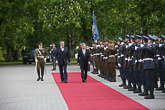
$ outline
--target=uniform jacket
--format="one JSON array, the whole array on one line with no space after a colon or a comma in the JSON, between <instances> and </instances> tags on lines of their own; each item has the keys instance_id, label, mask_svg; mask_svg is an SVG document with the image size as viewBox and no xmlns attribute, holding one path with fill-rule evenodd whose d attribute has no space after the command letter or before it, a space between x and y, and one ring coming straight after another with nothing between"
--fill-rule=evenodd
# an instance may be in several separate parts
<instances>
[{"instance_id":1,"label":"uniform jacket","mask_svg":"<svg viewBox=\"0 0 165 110\"><path fill-rule=\"evenodd\" d=\"M48 57L48 53L46 49L44 48L41 49L41 50L37 48L38 49L35 49L34 55L35 59L42 60L43 60L43 59ZM41 54L40 55L40 53L41 53ZM42 56L43 56L43 57L42 58Z\"/></svg>"}]
</instances>

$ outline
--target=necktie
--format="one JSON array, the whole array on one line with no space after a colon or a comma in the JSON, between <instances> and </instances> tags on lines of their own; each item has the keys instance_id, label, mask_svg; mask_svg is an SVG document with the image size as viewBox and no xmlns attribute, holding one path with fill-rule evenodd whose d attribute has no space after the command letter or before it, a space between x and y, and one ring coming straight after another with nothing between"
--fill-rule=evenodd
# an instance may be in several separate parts
<instances>
[{"instance_id":1,"label":"necktie","mask_svg":"<svg viewBox=\"0 0 165 110\"><path fill-rule=\"evenodd\" d=\"M84 51L84 57L85 55L85 49Z\"/></svg>"}]
</instances>

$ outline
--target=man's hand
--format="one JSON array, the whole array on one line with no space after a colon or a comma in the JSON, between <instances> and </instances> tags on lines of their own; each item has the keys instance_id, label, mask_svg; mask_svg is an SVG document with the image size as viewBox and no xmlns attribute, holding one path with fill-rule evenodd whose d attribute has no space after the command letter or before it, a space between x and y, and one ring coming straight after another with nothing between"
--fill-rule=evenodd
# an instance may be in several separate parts
<instances>
[{"instance_id":1,"label":"man's hand","mask_svg":"<svg viewBox=\"0 0 165 110\"><path fill-rule=\"evenodd\" d=\"M56 61L56 64L58 64L58 61Z\"/></svg>"},{"instance_id":2,"label":"man's hand","mask_svg":"<svg viewBox=\"0 0 165 110\"><path fill-rule=\"evenodd\" d=\"M79 65L81 64L77 63L78 66L81 66Z\"/></svg>"},{"instance_id":3,"label":"man's hand","mask_svg":"<svg viewBox=\"0 0 165 110\"><path fill-rule=\"evenodd\" d=\"M90 66L90 61L88 63Z\"/></svg>"},{"instance_id":4,"label":"man's hand","mask_svg":"<svg viewBox=\"0 0 165 110\"><path fill-rule=\"evenodd\" d=\"M38 61L36 58L35 60L36 64Z\"/></svg>"},{"instance_id":5,"label":"man's hand","mask_svg":"<svg viewBox=\"0 0 165 110\"><path fill-rule=\"evenodd\" d=\"M71 63L68 64L71 65Z\"/></svg>"}]
</instances>

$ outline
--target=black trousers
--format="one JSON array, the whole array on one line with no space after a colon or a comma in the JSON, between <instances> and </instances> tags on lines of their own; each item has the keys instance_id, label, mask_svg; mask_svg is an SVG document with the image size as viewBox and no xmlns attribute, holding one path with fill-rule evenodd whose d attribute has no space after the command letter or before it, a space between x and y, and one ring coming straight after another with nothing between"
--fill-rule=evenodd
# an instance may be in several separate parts
<instances>
[{"instance_id":1,"label":"black trousers","mask_svg":"<svg viewBox=\"0 0 165 110\"><path fill-rule=\"evenodd\" d=\"M61 81L67 81L67 64L61 64L63 65L59 65L60 75ZM64 74L63 72L64 69Z\"/></svg>"},{"instance_id":2,"label":"black trousers","mask_svg":"<svg viewBox=\"0 0 165 110\"><path fill-rule=\"evenodd\" d=\"M81 76L82 80L86 80L87 78L87 74L88 66L80 66L81 72ZM88 65L88 64L87 63L87 65ZM84 72L85 72L85 73L84 74Z\"/></svg>"},{"instance_id":3,"label":"black trousers","mask_svg":"<svg viewBox=\"0 0 165 110\"><path fill-rule=\"evenodd\" d=\"M55 58L52 57L53 69L56 70L56 65Z\"/></svg>"}]
</instances>

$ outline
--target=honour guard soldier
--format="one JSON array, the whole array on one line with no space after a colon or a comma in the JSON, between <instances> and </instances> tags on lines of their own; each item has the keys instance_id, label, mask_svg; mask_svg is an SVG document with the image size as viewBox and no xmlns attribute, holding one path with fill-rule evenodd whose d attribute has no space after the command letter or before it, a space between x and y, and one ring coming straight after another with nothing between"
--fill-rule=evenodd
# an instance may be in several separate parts
<instances>
[{"instance_id":1,"label":"honour guard soldier","mask_svg":"<svg viewBox=\"0 0 165 110\"><path fill-rule=\"evenodd\" d=\"M156 65L156 69L158 76L160 79L160 87L158 88L155 89L159 91L161 90L164 90L164 86L165 80L163 74L164 74L163 70L162 59L163 61L162 54L162 50L161 45L163 44L164 36L160 34L158 40L157 44L156 42L155 45L157 50L156 61L157 61Z\"/></svg>"},{"instance_id":2,"label":"honour guard soldier","mask_svg":"<svg viewBox=\"0 0 165 110\"><path fill-rule=\"evenodd\" d=\"M108 56L109 54L108 59L108 65L107 63L108 67L107 69L108 71L107 72L109 76L109 79L106 80L109 80L111 82L116 82L116 59L115 55L117 51L117 47L116 49L115 44L114 42L111 42L111 46L108 47L108 52L109 52Z\"/></svg>"},{"instance_id":3,"label":"honour guard soldier","mask_svg":"<svg viewBox=\"0 0 165 110\"><path fill-rule=\"evenodd\" d=\"M34 58L35 56L35 61L37 65L37 69L38 77L37 81L39 81L41 79L41 81L45 81L43 80L44 72L44 66L46 62L47 56L48 58L48 53L46 49L44 48L42 48L42 43L40 43L39 42L38 47L39 48L35 49ZM41 69L41 78L40 76L40 67Z\"/></svg>"},{"instance_id":4,"label":"honour guard soldier","mask_svg":"<svg viewBox=\"0 0 165 110\"><path fill-rule=\"evenodd\" d=\"M53 68L52 71L55 70L56 70L56 64L55 60L56 62L55 56L56 50L55 43L52 43L53 48L51 50L51 56L53 64Z\"/></svg>"},{"instance_id":5,"label":"honour guard soldier","mask_svg":"<svg viewBox=\"0 0 165 110\"><path fill-rule=\"evenodd\" d=\"M134 66L135 78L136 84L138 87L138 89L132 92L135 93L141 93L142 92L141 88L142 84L142 71L140 70L138 70L140 56L141 54L141 49L140 48L142 44L141 45L141 40L142 36L138 35L135 35L135 42L136 42L134 55L134 59L135 61Z\"/></svg>"},{"instance_id":6,"label":"honour guard soldier","mask_svg":"<svg viewBox=\"0 0 165 110\"><path fill-rule=\"evenodd\" d=\"M147 40L144 40L144 46L142 48L142 53L143 63L142 67L143 71L144 84L144 88L146 90L142 93L138 95L142 96L146 96L143 98L148 99L153 99L155 98L154 93L154 79L155 69L155 65L153 59L156 53L156 50L154 45L153 44L154 40L155 40L153 36L148 36L149 38L148 43L147 45ZM149 94L148 95L148 90L151 93Z\"/></svg>"},{"instance_id":7,"label":"honour guard soldier","mask_svg":"<svg viewBox=\"0 0 165 110\"><path fill-rule=\"evenodd\" d=\"M124 52L125 44L123 43L123 39L119 37L118 40L119 51L118 60L118 65L120 73L121 79L122 79L122 83L123 84L119 85L119 87L123 87L126 86L126 78L124 66Z\"/></svg>"},{"instance_id":8,"label":"honour guard soldier","mask_svg":"<svg viewBox=\"0 0 165 110\"><path fill-rule=\"evenodd\" d=\"M160 44L159 47L161 47L162 54L162 58L161 56L162 59L162 63L161 61L163 70L163 76L165 80L165 36L161 35L164 41L161 46ZM165 90L164 90L161 92L165 93Z\"/></svg>"},{"instance_id":9,"label":"honour guard soldier","mask_svg":"<svg viewBox=\"0 0 165 110\"><path fill-rule=\"evenodd\" d=\"M90 73L97 74L98 74L98 69L96 67L96 45L97 45L94 41L91 48L91 60L93 67L93 71Z\"/></svg>"}]
</instances>

